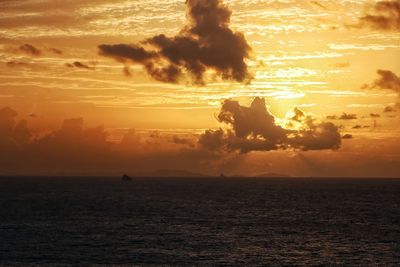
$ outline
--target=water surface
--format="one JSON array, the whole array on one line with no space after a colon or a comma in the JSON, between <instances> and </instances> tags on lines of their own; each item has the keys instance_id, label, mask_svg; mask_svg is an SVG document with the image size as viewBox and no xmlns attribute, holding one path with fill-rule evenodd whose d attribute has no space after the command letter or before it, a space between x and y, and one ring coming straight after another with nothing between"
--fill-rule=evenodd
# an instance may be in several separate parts
<instances>
[{"instance_id":1,"label":"water surface","mask_svg":"<svg viewBox=\"0 0 400 267\"><path fill-rule=\"evenodd\" d=\"M277 179L241 178L138 178L131 182L123 182L116 178L26 177L2 177L0 181L0 266L79 266L112 264L116 266L149 265L236 265L240 266L277 265L377 265L400 265L400 179L329 179L281 178Z\"/></svg>"}]
</instances>

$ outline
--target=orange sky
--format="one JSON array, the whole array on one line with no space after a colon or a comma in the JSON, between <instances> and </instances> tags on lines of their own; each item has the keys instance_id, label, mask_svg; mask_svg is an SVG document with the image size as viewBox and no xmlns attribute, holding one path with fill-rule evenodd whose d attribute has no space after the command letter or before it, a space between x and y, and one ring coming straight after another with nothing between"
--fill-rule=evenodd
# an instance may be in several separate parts
<instances>
[{"instance_id":1,"label":"orange sky","mask_svg":"<svg viewBox=\"0 0 400 267\"><path fill-rule=\"evenodd\" d=\"M20 1L0 1L0 137L0 174L118 174L122 172L140 173L163 169L177 169L214 175L224 172L230 175L254 175L273 172L296 176L400 176L400 119L399 115L400 73L400 1L341 0L337 1L247 1L241 0L219 1L215 0L163 1L117 1L105 0L81 1L24 0Z\"/></svg>"}]
</instances>

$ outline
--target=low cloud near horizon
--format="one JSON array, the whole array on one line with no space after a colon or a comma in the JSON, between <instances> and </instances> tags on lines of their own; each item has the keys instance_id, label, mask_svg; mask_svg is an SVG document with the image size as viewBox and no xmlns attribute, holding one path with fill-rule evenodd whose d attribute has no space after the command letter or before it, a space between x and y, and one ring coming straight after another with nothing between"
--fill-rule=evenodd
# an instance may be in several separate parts
<instances>
[{"instance_id":1,"label":"low cloud near horizon","mask_svg":"<svg viewBox=\"0 0 400 267\"><path fill-rule=\"evenodd\" d=\"M195 136L167 135L156 132L149 134L139 134L133 129L126 131L120 141L112 142L108 140L108 134L103 127L85 128L83 118L65 119L60 128L40 137L30 130L25 120L18 120L17 112L9 108L1 108L0 113L0 175L120 175L125 172L134 175L164 169L181 170L212 175L217 175L222 172L228 174L256 175L262 173L279 173L295 176L355 176L359 177L394 176L400 172L400 159L390 151L400 149L398 139L388 140L371 140L367 146L358 146L357 152L349 142L357 142L357 139L347 139L339 150L333 150L338 144L335 128L323 126L300 111L292 113L289 122L293 123L292 128L298 127L300 123L309 122L308 130L299 129L292 132L273 123L271 116L269 125L261 125L256 129L254 124L238 120L232 121L237 131L231 130L231 137L235 142L229 144L234 151L222 150L219 142L213 149L209 144L207 149L197 144L199 138ZM262 134L274 140L286 140L282 142L277 142L275 146L285 146L289 144L299 148L290 150L256 151L249 153L240 153L236 151L241 149L265 147L263 139L246 141L244 138L249 132ZM328 149L302 151L301 149L310 144L308 140L319 141L310 148L319 149L326 148ZM221 131L221 136L216 135L216 140L227 140L227 132ZM226 114L219 119L226 123ZM266 118L258 117L257 123ZM247 112L252 116L259 113ZM225 107L225 111L232 110ZM263 102L259 98L258 103Z\"/></svg>"}]
</instances>

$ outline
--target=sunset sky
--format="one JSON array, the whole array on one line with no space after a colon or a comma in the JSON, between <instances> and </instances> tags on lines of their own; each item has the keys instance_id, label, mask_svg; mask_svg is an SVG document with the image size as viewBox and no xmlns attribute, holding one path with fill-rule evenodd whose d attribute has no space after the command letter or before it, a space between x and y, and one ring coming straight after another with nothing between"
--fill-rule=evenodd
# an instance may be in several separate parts
<instances>
[{"instance_id":1,"label":"sunset sky","mask_svg":"<svg viewBox=\"0 0 400 267\"><path fill-rule=\"evenodd\" d=\"M265 173L276 173L294 176L400 177L400 1L340 0L336 1L274 0L259 1L237 0L164 0L160 1L80 0L2 0L0 8L0 174L118 175L125 172L133 175L167 169L217 175L222 172L228 175L257 175Z\"/></svg>"}]
</instances>

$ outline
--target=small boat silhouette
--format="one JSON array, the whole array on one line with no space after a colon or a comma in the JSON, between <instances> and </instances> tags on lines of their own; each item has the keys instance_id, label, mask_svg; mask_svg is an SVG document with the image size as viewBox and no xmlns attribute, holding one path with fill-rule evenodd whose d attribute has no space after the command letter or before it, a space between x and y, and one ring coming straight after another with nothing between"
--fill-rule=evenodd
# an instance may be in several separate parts
<instances>
[{"instance_id":1,"label":"small boat silhouette","mask_svg":"<svg viewBox=\"0 0 400 267\"><path fill-rule=\"evenodd\" d=\"M132 178L126 174L124 174L121 179L123 180L121 181L132 181Z\"/></svg>"}]
</instances>

